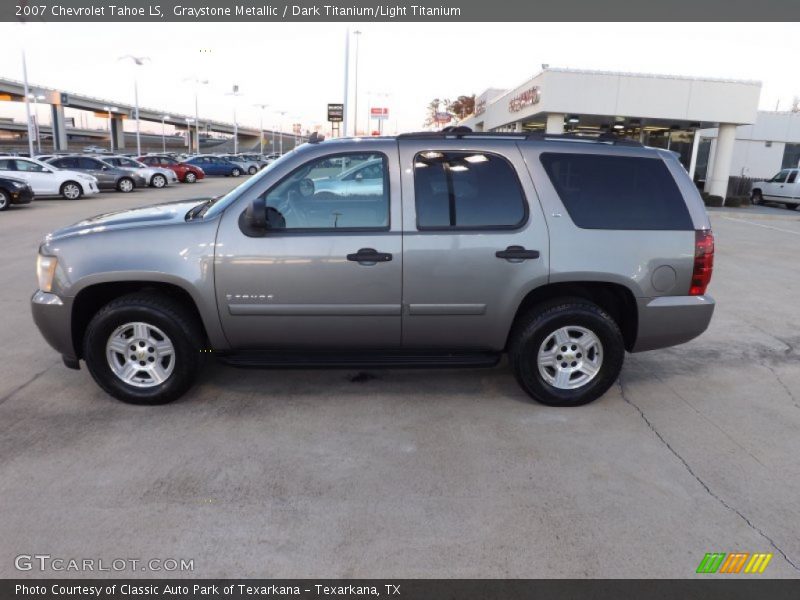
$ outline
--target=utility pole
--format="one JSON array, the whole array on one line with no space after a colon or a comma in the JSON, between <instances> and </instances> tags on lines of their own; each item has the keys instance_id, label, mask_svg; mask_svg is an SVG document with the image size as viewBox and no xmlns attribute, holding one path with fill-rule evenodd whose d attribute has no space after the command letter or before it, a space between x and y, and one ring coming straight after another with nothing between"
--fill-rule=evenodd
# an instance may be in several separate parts
<instances>
[{"instance_id":1,"label":"utility pole","mask_svg":"<svg viewBox=\"0 0 800 600\"><path fill-rule=\"evenodd\" d=\"M29 90L27 74L26 56L23 48L22 53L23 81L24 87L24 98L26 113L27 130L28 136L29 156L33 157L34 153L33 148L33 140L31 118L30 105Z\"/></svg>"},{"instance_id":2,"label":"utility pole","mask_svg":"<svg viewBox=\"0 0 800 600\"><path fill-rule=\"evenodd\" d=\"M346 137L348 132L348 109L349 101L348 103L349 89L349 61L350 31L347 27L346 33L345 54L344 77L343 111L342 132L344 137Z\"/></svg>"}]
</instances>

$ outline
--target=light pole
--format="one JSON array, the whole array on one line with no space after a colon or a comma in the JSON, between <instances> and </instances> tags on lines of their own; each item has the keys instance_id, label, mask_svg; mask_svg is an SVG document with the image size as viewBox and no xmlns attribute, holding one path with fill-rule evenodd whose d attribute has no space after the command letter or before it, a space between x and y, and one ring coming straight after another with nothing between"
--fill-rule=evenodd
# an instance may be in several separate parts
<instances>
[{"instance_id":1,"label":"light pole","mask_svg":"<svg viewBox=\"0 0 800 600\"><path fill-rule=\"evenodd\" d=\"M359 39L362 32L357 30L353 32L356 37L355 64L354 85L354 135L358 137L358 130L357 126L358 118L358 69L359 47Z\"/></svg>"},{"instance_id":2,"label":"light pole","mask_svg":"<svg viewBox=\"0 0 800 600\"><path fill-rule=\"evenodd\" d=\"M284 120L284 116L289 112L284 110L285 111L276 111L277 114L281 115L280 124L279 123L280 148L279 152L282 157L283 153L283 138Z\"/></svg>"},{"instance_id":3,"label":"light pole","mask_svg":"<svg viewBox=\"0 0 800 600\"><path fill-rule=\"evenodd\" d=\"M137 152L137 156L141 156L140 127L139 107L138 98L138 77L135 73L134 78L134 90L135 110L136 132ZM118 58L120 60L130 59L134 62L135 66L143 66L145 61L149 61L150 57L139 57L131 55L126 55Z\"/></svg>"},{"instance_id":4,"label":"light pole","mask_svg":"<svg viewBox=\"0 0 800 600\"><path fill-rule=\"evenodd\" d=\"M115 112L119 109L116 107L104 106L104 110L108 112L108 122L109 130L110 150L113 155L114 149L113 134L112 112Z\"/></svg>"},{"instance_id":5,"label":"light pole","mask_svg":"<svg viewBox=\"0 0 800 600\"><path fill-rule=\"evenodd\" d=\"M233 84L231 92L226 93L226 95L233 96L234 110L233 109L234 132L234 148L233 153L238 155L238 138L237 107L237 103L236 98L242 95L239 91L239 85Z\"/></svg>"},{"instance_id":6,"label":"light pole","mask_svg":"<svg viewBox=\"0 0 800 600\"><path fill-rule=\"evenodd\" d=\"M41 153L41 146L40 125L38 107L38 101L45 99L45 95L31 93L27 96L34 101L34 108L35 130L36 141L37 149L38 153Z\"/></svg>"},{"instance_id":7,"label":"light pole","mask_svg":"<svg viewBox=\"0 0 800 600\"><path fill-rule=\"evenodd\" d=\"M25 51L23 48L22 53L23 81L24 87L24 98L26 113L27 129L28 137L29 155L32 157L34 153L33 150L33 140L31 123L30 104L26 59Z\"/></svg>"},{"instance_id":8,"label":"light pole","mask_svg":"<svg viewBox=\"0 0 800 600\"><path fill-rule=\"evenodd\" d=\"M166 154L165 132L165 120L170 118L170 116L168 115L162 115L161 121L162 123L162 152Z\"/></svg>"},{"instance_id":9,"label":"light pole","mask_svg":"<svg viewBox=\"0 0 800 600\"><path fill-rule=\"evenodd\" d=\"M194 124L194 119L190 118L186 118L187 132L187 136L186 145L189 149L190 154L191 152L191 126L193 122Z\"/></svg>"},{"instance_id":10,"label":"light pole","mask_svg":"<svg viewBox=\"0 0 800 600\"><path fill-rule=\"evenodd\" d=\"M264 134L263 119L264 111L270 104L254 104L253 106L260 108L261 113L260 116L260 153L263 157L264 143ZM274 131L273 133L273 146L274 144Z\"/></svg>"},{"instance_id":11,"label":"light pole","mask_svg":"<svg viewBox=\"0 0 800 600\"><path fill-rule=\"evenodd\" d=\"M342 118L342 133L343 137L347 136L348 117L347 117L349 101L348 102L349 90L349 58L350 36L350 31L347 27L346 32L344 75L343 111Z\"/></svg>"},{"instance_id":12,"label":"light pole","mask_svg":"<svg viewBox=\"0 0 800 600\"><path fill-rule=\"evenodd\" d=\"M196 154L200 154L200 146L199 123L199 116L198 103L199 89L201 85L209 85L209 80L202 80L196 77L192 78L187 78L183 80L195 83L195 120L194 118L195 125L196 141L195 139L196 150Z\"/></svg>"}]
</instances>

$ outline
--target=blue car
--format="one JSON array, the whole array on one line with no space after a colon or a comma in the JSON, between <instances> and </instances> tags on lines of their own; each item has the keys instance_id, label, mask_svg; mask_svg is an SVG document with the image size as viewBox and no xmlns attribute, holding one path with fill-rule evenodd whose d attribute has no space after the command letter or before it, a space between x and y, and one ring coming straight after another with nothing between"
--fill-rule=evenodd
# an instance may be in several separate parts
<instances>
[{"instance_id":1,"label":"blue car","mask_svg":"<svg viewBox=\"0 0 800 600\"><path fill-rule=\"evenodd\" d=\"M239 177L243 172L241 166L220 157L214 156L200 155L191 158L183 162L194 165L202 169L207 176L226 176Z\"/></svg>"}]
</instances>

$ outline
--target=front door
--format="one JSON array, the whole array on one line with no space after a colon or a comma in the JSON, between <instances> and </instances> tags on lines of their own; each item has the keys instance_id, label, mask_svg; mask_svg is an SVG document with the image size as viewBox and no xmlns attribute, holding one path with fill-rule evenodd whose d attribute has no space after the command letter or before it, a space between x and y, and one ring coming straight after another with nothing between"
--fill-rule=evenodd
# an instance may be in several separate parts
<instances>
[{"instance_id":1,"label":"front door","mask_svg":"<svg viewBox=\"0 0 800 600\"><path fill-rule=\"evenodd\" d=\"M215 264L216 295L222 326L229 342L234 349L302 348L312 350L331 350L345 348L398 348L401 335L401 288L403 263L396 146L394 160L389 160L390 145L382 152L347 153L351 163L356 164L378 159L383 173L382 183L371 196L341 193L347 184L336 178L342 173L326 155L310 158L263 191L255 193L266 200L269 227L264 235L251 238L239 220L245 207L236 205L226 210L218 234Z\"/></svg>"},{"instance_id":2,"label":"front door","mask_svg":"<svg viewBox=\"0 0 800 600\"><path fill-rule=\"evenodd\" d=\"M400 151L404 205L403 346L412 349L437 348L487 350L502 350L517 307L527 291L548 282L548 234L538 200L520 152L515 145L486 141L470 150L476 142L450 140L423 147L418 140L401 141Z\"/></svg>"},{"instance_id":3,"label":"front door","mask_svg":"<svg viewBox=\"0 0 800 600\"><path fill-rule=\"evenodd\" d=\"M787 187L787 179L790 177L791 169L783 169L770 179L763 183L762 196L764 200L783 202L792 197Z\"/></svg>"}]
</instances>

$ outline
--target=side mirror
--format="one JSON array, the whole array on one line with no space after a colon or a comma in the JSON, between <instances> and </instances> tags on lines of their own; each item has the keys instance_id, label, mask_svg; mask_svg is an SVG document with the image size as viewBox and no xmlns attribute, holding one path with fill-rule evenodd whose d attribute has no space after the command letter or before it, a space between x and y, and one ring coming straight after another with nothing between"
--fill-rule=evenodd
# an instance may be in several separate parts
<instances>
[{"instance_id":1,"label":"side mirror","mask_svg":"<svg viewBox=\"0 0 800 600\"><path fill-rule=\"evenodd\" d=\"M362 173L358 172L354 177L354 180L359 182L363 181L364 177Z\"/></svg>"},{"instance_id":2,"label":"side mirror","mask_svg":"<svg viewBox=\"0 0 800 600\"><path fill-rule=\"evenodd\" d=\"M108 166L103 165L101 168L101 170L105 171L108 170Z\"/></svg>"},{"instance_id":3,"label":"side mirror","mask_svg":"<svg viewBox=\"0 0 800 600\"><path fill-rule=\"evenodd\" d=\"M268 227L267 219L266 202L264 197L257 197L249 204L244 213L245 221L248 227L254 230L266 230Z\"/></svg>"}]
</instances>

